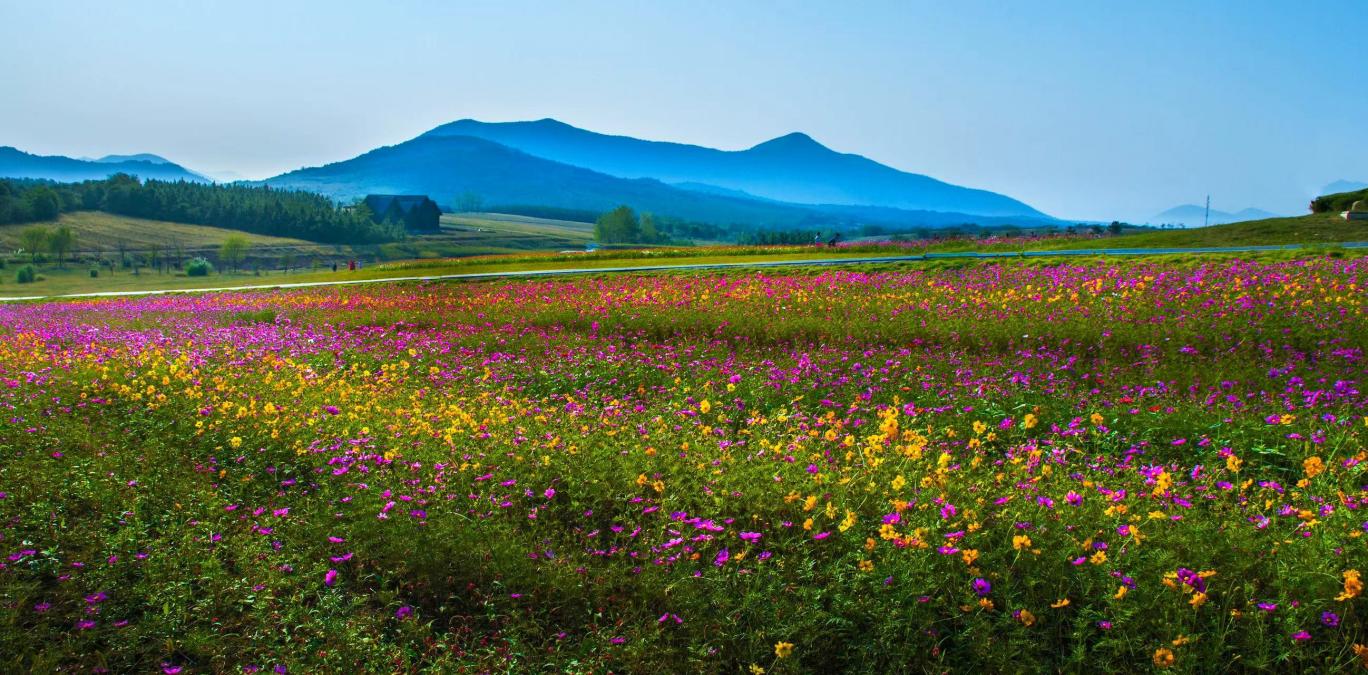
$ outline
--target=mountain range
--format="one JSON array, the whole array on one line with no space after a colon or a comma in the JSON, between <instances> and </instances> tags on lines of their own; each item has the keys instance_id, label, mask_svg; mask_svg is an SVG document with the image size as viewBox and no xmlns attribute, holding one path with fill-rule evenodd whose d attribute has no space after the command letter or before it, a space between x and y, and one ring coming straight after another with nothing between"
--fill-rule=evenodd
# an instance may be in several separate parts
<instances>
[{"instance_id":1,"label":"mountain range","mask_svg":"<svg viewBox=\"0 0 1368 675\"><path fill-rule=\"evenodd\" d=\"M964 213L976 215L1046 217L1042 213L1015 199L992 192L956 186L923 175L903 172L858 155L834 152L803 133L790 133L740 151L726 151L686 144L653 141L595 133L551 119L529 122L487 123L468 119L446 124L425 133L423 137L469 136L489 140L539 157L623 178L653 178L667 183L698 184L742 192L751 196L808 205L831 204L869 206Z\"/></svg>"},{"instance_id":2,"label":"mountain range","mask_svg":"<svg viewBox=\"0 0 1368 675\"><path fill-rule=\"evenodd\" d=\"M0 176L7 177L42 179L63 182L74 182L103 179L116 173L128 173L145 179L182 180L197 182L210 182L208 178L155 155L145 154L124 156L110 155L97 160L72 158L63 156L43 156L30 154L8 146L0 146Z\"/></svg>"},{"instance_id":3,"label":"mountain range","mask_svg":"<svg viewBox=\"0 0 1368 675\"><path fill-rule=\"evenodd\" d=\"M620 204L680 219L769 228L877 224L895 227L932 227L970 223L1036 225L1059 222L1017 200L996 193L955 186L921 175L903 172L856 155L836 153L803 134L789 134L740 152L598 134L555 121L492 123L463 120L437 127L413 139L324 166L301 169L261 181L266 185L319 192L344 201L373 193L422 193L450 208L462 194L477 194L485 205L536 205L604 212Z\"/></svg>"},{"instance_id":4,"label":"mountain range","mask_svg":"<svg viewBox=\"0 0 1368 675\"><path fill-rule=\"evenodd\" d=\"M1149 222L1156 224L1180 224L1186 227L1201 227L1204 221L1211 225L1221 224L1281 217L1280 215L1256 208L1246 208L1236 212L1226 212L1212 209L1207 215L1205 207L1199 205L1185 204L1167 210L1153 216Z\"/></svg>"}]
</instances>

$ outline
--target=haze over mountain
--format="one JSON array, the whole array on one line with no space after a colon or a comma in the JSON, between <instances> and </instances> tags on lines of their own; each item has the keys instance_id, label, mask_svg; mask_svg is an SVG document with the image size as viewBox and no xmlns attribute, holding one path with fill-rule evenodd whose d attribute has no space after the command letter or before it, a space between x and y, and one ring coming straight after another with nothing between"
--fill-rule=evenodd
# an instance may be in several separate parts
<instances>
[{"instance_id":1,"label":"haze over mountain","mask_svg":"<svg viewBox=\"0 0 1368 675\"><path fill-rule=\"evenodd\" d=\"M1338 194L1338 193L1351 192L1368 189L1368 183L1358 181L1346 180L1341 179L1331 183L1323 187L1320 193L1321 195Z\"/></svg>"},{"instance_id":2,"label":"haze over mountain","mask_svg":"<svg viewBox=\"0 0 1368 675\"><path fill-rule=\"evenodd\" d=\"M155 155L145 154L126 156L110 155L97 160L78 159L61 156L43 156L30 154L8 146L0 146L0 177L41 179L68 182L103 179L116 173L132 174L144 179L179 180L198 182L211 182L205 177Z\"/></svg>"},{"instance_id":3,"label":"haze over mountain","mask_svg":"<svg viewBox=\"0 0 1368 675\"><path fill-rule=\"evenodd\" d=\"M293 171L261 182L270 186L315 191L343 201L374 193L424 193L448 209L466 192L478 195L485 206L536 205L604 212L622 203L660 215L719 224L737 224L759 228L826 227L870 223L901 227L935 226L967 223L996 224L1009 221L1024 225L1054 223L1046 217L1000 217L868 207L807 205L752 198L739 193L680 188L651 178L627 179L543 158L486 139L460 135L426 134L403 143L380 148L341 162Z\"/></svg>"},{"instance_id":4,"label":"haze over mountain","mask_svg":"<svg viewBox=\"0 0 1368 675\"><path fill-rule=\"evenodd\" d=\"M1154 216L1148 221L1153 224L1180 224L1186 227L1199 227L1203 226L1206 209L1200 205L1185 204L1166 210ZM1209 214L1208 224L1213 225L1281 217L1281 215L1255 208L1246 208L1236 212L1226 212L1212 209Z\"/></svg>"},{"instance_id":5,"label":"haze over mountain","mask_svg":"<svg viewBox=\"0 0 1368 675\"><path fill-rule=\"evenodd\" d=\"M158 155L150 153L139 153L130 155L120 155L112 154L93 160L100 163L120 163L132 161L141 161L156 164L173 164L170 161Z\"/></svg>"},{"instance_id":6,"label":"haze over mountain","mask_svg":"<svg viewBox=\"0 0 1368 675\"><path fill-rule=\"evenodd\" d=\"M550 119L527 122L489 123L466 119L436 127L424 135L430 137L471 136L493 141L540 157L624 178L653 178L667 183L696 184L745 192L753 196L794 203L874 206L995 216L1048 217L1022 202L997 193L953 185L922 175L900 171L858 155L835 152L802 133L791 133L740 151L726 151L693 145L600 134Z\"/></svg>"}]
</instances>

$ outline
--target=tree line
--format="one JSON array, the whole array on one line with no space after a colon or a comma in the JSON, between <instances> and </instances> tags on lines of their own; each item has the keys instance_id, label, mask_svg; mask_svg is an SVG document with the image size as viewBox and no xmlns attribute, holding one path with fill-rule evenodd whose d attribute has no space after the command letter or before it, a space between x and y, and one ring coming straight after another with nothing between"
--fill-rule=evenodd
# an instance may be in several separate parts
<instances>
[{"instance_id":1,"label":"tree line","mask_svg":"<svg viewBox=\"0 0 1368 675\"><path fill-rule=\"evenodd\" d=\"M143 181L126 174L117 174L104 180L68 183L0 178L0 224L50 221L66 211L97 210L134 217L213 226L259 234L338 244L367 244L394 241L404 238L403 225L378 222L364 205L341 208L323 195L307 192L275 189L265 186L228 185L150 180Z\"/></svg>"},{"instance_id":2,"label":"tree line","mask_svg":"<svg viewBox=\"0 0 1368 675\"><path fill-rule=\"evenodd\" d=\"M660 216L645 212L638 215L631 207L623 205L598 216L595 222L594 232L595 240L605 243L666 244L694 239L719 240L734 238L736 226L727 228L712 224Z\"/></svg>"}]
</instances>

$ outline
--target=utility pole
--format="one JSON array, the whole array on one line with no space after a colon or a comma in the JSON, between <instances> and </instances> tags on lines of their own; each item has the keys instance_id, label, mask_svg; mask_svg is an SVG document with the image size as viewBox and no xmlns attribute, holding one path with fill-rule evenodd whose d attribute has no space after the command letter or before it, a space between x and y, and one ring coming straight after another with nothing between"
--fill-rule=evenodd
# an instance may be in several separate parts
<instances>
[{"instance_id":1,"label":"utility pole","mask_svg":"<svg viewBox=\"0 0 1368 675\"><path fill-rule=\"evenodd\" d=\"M1209 193L1206 198L1206 202L1204 214L1204 227L1208 227L1209 223L1210 199Z\"/></svg>"}]
</instances>

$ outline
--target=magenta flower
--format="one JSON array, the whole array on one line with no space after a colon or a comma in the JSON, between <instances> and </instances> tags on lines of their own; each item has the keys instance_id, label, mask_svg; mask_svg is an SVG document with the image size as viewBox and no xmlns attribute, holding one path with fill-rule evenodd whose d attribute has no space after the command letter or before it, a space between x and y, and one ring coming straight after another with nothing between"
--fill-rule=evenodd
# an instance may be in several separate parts
<instances>
[{"instance_id":1,"label":"magenta flower","mask_svg":"<svg viewBox=\"0 0 1368 675\"><path fill-rule=\"evenodd\" d=\"M325 573L324 580L325 586L331 587L335 584L338 574L338 572L334 569L330 569Z\"/></svg>"},{"instance_id":2,"label":"magenta flower","mask_svg":"<svg viewBox=\"0 0 1368 675\"><path fill-rule=\"evenodd\" d=\"M992 587L990 582L983 578L977 578L972 581L971 585L975 593L981 597L987 596L991 592Z\"/></svg>"}]
</instances>

